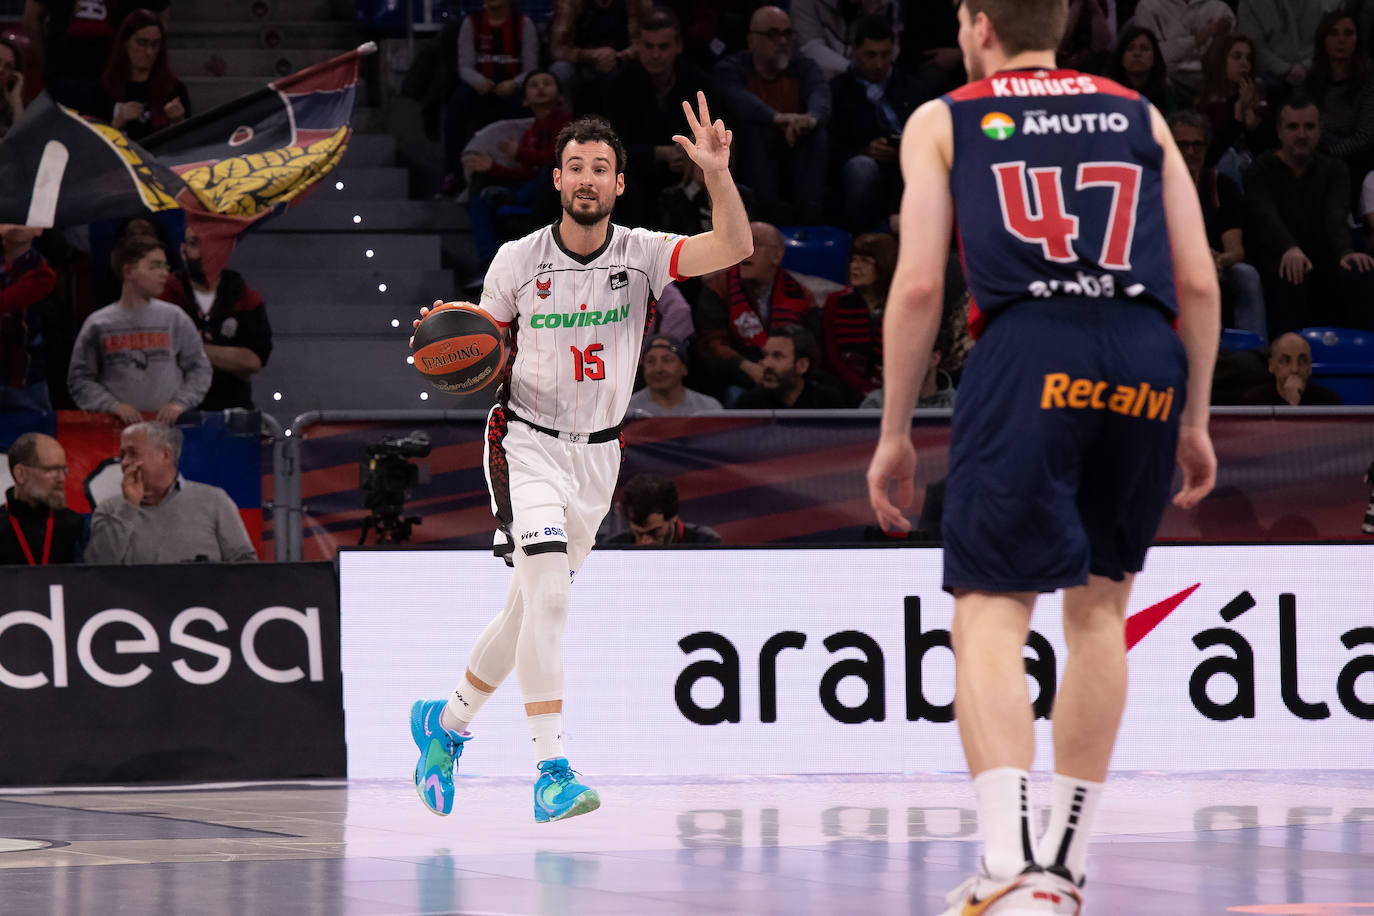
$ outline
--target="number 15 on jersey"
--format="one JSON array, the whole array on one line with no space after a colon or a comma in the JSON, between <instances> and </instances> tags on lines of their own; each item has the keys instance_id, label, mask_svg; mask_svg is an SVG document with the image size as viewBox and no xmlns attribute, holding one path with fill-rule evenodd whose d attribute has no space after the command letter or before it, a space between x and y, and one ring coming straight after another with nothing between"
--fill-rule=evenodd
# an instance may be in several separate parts
<instances>
[{"instance_id":1,"label":"number 15 on jersey","mask_svg":"<svg viewBox=\"0 0 1374 916\"><path fill-rule=\"evenodd\" d=\"M593 343L582 350L575 346L570 346L573 362L573 372L575 381L580 382L584 380L599 381L605 378L605 365L603 359L597 355L604 347L599 343Z\"/></svg>"}]
</instances>

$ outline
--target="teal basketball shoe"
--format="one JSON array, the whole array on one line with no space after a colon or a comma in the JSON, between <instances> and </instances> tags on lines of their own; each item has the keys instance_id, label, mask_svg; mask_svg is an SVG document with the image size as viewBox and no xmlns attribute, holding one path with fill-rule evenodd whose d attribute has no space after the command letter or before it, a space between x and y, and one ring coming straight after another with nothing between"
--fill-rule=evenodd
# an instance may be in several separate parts
<instances>
[{"instance_id":1,"label":"teal basketball shoe","mask_svg":"<svg viewBox=\"0 0 1374 916\"><path fill-rule=\"evenodd\" d=\"M600 806L600 798L596 791L580 783L565 757L541 761L537 766L541 774L534 787L534 814L536 822L541 823L565 819L594 811Z\"/></svg>"},{"instance_id":2,"label":"teal basketball shoe","mask_svg":"<svg viewBox=\"0 0 1374 916\"><path fill-rule=\"evenodd\" d=\"M413 775L417 793L428 809L439 815L448 815L453 809L455 795L454 776L458 759L471 735L460 735L442 727L440 723L440 715L446 704L446 700L416 701L411 708L410 723L413 740L421 752Z\"/></svg>"}]
</instances>

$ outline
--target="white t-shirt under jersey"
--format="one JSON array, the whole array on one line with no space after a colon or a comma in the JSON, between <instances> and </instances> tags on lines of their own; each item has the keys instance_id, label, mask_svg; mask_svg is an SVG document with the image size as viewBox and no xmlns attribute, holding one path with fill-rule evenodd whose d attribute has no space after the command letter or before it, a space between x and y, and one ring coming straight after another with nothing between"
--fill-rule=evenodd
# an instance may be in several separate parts
<instances>
[{"instance_id":1,"label":"white t-shirt under jersey","mask_svg":"<svg viewBox=\"0 0 1374 916\"><path fill-rule=\"evenodd\" d=\"M647 304L676 276L677 260L684 237L609 224L606 244L591 256L576 256L563 248L555 224L501 246L486 275L480 306L504 327L514 324L516 354L508 393L510 409L529 421L564 432L590 433L622 422L633 388L646 324Z\"/></svg>"}]
</instances>

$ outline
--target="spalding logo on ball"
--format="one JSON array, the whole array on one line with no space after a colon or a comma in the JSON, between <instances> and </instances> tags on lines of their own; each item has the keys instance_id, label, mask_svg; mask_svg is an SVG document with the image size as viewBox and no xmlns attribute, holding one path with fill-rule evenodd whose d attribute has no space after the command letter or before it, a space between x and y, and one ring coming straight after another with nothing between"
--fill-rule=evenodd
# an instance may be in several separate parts
<instances>
[{"instance_id":1,"label":"spalding logo on ball","mask_svg":"<svg viewBox=\"0 0 1374 916\"><path fill-rule=\"evenodd\" d=\"M499 377L506 353L502 330L487 314L474 306L462 303L444 303L430 311L415 330L412 348L415 367L438 389L455 394L468 394L481 390Z\"/></svg>"}]
</instances>

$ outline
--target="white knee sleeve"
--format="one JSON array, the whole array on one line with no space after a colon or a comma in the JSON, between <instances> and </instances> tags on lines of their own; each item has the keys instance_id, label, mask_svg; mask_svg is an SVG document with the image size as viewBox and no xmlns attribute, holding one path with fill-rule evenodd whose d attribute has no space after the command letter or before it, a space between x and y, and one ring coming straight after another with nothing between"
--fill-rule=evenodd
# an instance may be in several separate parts
<instances>
[{"instance_id":1,"label":"white knee sleeve","mask_svg":"<svg viewBox=\"0 0 1374 916\"><path fill-rule=\"evenodd\" d=\"M564 681L561 654L562 635L567 618L571 587L567 554L560 552L525 555L517 547L516 570L523 613L516 653L517 674L524 701L530 703L561 699Z\"/></svg>"},{"instance_id":2,"label":"white knee sleeve","mask_svg":"<svg viewBox=\"0 0 1374 916\"><path fill-rule=\"evenodd\" d=\"M487 626L474 644L468 668L478 679L493 687L499 686L515 667L517 647L522 618L522 604L517 576L512 576L503 610Z\"/></svg>"}]
</instances>

